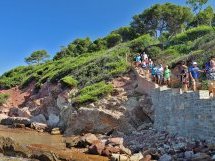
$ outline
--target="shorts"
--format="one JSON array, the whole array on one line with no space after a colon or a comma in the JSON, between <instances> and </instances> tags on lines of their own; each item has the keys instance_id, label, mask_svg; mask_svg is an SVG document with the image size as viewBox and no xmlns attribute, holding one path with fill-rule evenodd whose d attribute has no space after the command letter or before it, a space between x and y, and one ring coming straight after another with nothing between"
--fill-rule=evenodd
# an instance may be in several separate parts
<instances>
[{"instance_id":1,"label":"shorts","mask_svg":"<svg viewBox=\"0 0 215 161\"><path fill-rule=\"evenodd\" d=\"M157 75L158 80L162 80L163 78L163 76L161 75Z\"/></svg>"}]
</instances>

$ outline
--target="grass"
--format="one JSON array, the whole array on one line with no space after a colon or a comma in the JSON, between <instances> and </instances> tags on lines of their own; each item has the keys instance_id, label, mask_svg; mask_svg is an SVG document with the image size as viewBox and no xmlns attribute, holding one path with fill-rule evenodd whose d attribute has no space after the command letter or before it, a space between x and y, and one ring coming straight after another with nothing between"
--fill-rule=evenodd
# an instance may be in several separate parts
<instances>
[{"instance_id":1,"label":"grass","mask_svg":"<svg viewBox=\"0 0 215 161\"><path fill-rule=\"evenodd\" d=\"M0 105L2 105L6 103L9 97L9 95L7 94L0 94Z\"/></svg>"},{"instance_id":2,"label":"grass","mask_svg":"<svg viewBox=\"0 0 215 161\"><path fill-rule=\"evenodd\" d=\"M96 83L92 85L84 87L84 88L79 91L78 95L74 98L73 97L73 102L77 104L81 104L91 102L97 101L100 97L108 94L112 92L113 90L113 86L110 84L106 84L103 80L102 82Z\"/></svg>"},{"instance_id":3,"label":"grass","mask_svg":"<svg viewBox=\"0 0 215 161\"><path fill-rule=\"evenodd\" d=\"M72 76L67 76L61 79L61 83L68 87L72 88L77 86L78 82L78 81L73 78Z\"/></svg>"}]
</instances>

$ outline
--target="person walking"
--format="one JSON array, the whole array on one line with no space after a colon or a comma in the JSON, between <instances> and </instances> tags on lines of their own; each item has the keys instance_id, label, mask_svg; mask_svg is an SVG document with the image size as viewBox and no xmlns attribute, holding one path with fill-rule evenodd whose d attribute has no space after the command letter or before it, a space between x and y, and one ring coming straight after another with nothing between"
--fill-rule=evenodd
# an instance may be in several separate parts
<instances>
[{"instance_id":1,"label":"person walking","mask_svg":"<svg viewBox=\"0 0 215 161\"><path fill-rule=\"evenodd\" d=\"M197 85L199 82L200 72L202 72L199 68L197 62L193 62L191 67L189 69L189 73L192 83L193 92L194 91L198 90L197 89Z\"/></svg>"},{"instance_id":2,"label":"person walking","mask_svg":"<svg viewBox=\"0 0 215 161\"><path fill-rule=\"evenodd\" d=\"M185 61L182 61L179 67L180 77L180 78L182 85L182 90L183 92L187 92L188 91L189 81L189 76L188 67L186 65Z\"/></svg>"},{"instance_id":3,"label":"person walking","mask_svg":"<svg viewBox=\"0 0 215 161\"><path fill-rule=\"evenodd\" d=\"M163 81L163 73L164 71L163 66L164 65L160 64L158 69L157 70L156 74L157 78L157 83L160 85L162 85Z\"/></svg>"}]
</instances>

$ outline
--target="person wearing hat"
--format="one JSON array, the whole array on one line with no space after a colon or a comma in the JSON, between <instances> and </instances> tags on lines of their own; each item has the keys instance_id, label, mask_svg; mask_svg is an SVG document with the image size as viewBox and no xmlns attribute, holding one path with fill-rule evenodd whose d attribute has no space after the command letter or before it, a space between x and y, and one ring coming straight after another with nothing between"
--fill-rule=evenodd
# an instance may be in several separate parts
<instances>
[{"instance_id":1,"label":"person wearing hat","mask_svg":"<svg viewBox=\"0 0 215 161\"><path fill-rule=\"evenodd\" d=\"M197 62L193 62L191 67L189 69L189 73L192 83L192 87L195 92L197 89L197 84L200 76L200 72L202 72L199 68Z\"/></svg>"}]
</instances>

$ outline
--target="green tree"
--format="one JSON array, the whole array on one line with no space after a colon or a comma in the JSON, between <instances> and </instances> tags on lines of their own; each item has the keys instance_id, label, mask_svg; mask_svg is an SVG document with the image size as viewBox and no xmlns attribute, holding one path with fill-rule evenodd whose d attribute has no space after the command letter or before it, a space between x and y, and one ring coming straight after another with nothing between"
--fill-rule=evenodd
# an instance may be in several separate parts
<instances>
[{"instance_id":1,"label":"green tree","mask_svg":"<svg viewBox=\"0 0 215 161\"><path fill-rule=\"evenodd\" d=\"M122 37L122 41L125 42L131 40L135 38L135 34L133 29L130 27L122 27L118 29L111 32L113 34L118 34Z\"/></svg>"},{"instance_id":2,"label":"green tree","mask_svg":"<svg viewBox=\"0 0 215 161\"><path fill-rule=\"evenodd\" d=\"M75 56L80 55L84 53L88 52L88 49L92 42L91 42L90 38L87 38L83 39L77 39L73 41L73 42L68 45L68 48L71 53L75 55L71 55L71 56Z\"/></svg>"},{"instance_id":3,"label":"green tree","mask_svg":"<svg viewBox=\"0 0 215 161\"><path fill-rule=\"evenodd\" d=\"M44 50L40 50L33 52L29 57L25 58L25 62L29 64L39 64L49 58L51 56Z\"/></svg>"},{"instance_id":4,"label":"green tree","mask_svg":"<svg viewBox=\"0 0 215 161\"><path fill-rule=\"evenodd\" d=\"M68 56L72 56L75 54L71 52L67 47L63 46L62 46L60 51L56 53L56 54L53 59L54 60L58 60Z\"/></svg>"},{"instance_id":5,"label":"green tree","mask_svg":"<svg viewBox=\"0 0 215 161\"><path fill-rule=\"evenodd\" d=\"M212 22L214 17L214 12L212 7L210 6L209 6L204 10L199 12L195 17L192 23L191 22L191 26L196 27L200 25L207 25L212 26Z\"/></svg>"},{"instance_id":6,"label":"green tree","mask_svg":"<svg viewBox=\"0 0 215 161\"><path fill-rule=\"evenodd\" d=\"M108 35L107 37L105 37L106 42L107 40L107 47L110 48L115 46L121 42L122 41L122 37L118 34L112 34Z\"/></svg>"},{"instance_id":7,"label":"green tree","mask_svg":"<svg viewBox=\"0 0 215 161\"><path fill-rule=\"evenodd\" d=\"M157 4L148 9L147 9L142 13L133 17L133 22L132 20L131 26L138 35L141 35L147 33L157 37L163 33L164 32L169 32L171 36L172 35L176 35L174 34L181 32L184 27L189 23L190 23L193 17L193 15L189 7L184 7L169 3L166 3L162 5Z\"/></svg>"},{"instance_id":8,"label":"green tree","mask_svg":"<svg viewBox=\"0 0 215 161\"><path fill-rule=\"evenodd\" d=\"M107 48L107 43L105 39L98 38L98 39L93 42L89 47L88 50L89 52L93 52L103 50Z\"/></svg>"}]
</instances>

